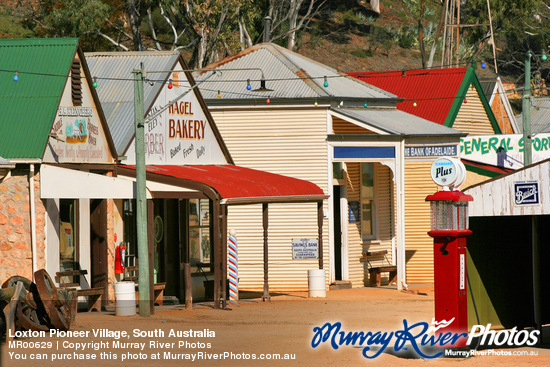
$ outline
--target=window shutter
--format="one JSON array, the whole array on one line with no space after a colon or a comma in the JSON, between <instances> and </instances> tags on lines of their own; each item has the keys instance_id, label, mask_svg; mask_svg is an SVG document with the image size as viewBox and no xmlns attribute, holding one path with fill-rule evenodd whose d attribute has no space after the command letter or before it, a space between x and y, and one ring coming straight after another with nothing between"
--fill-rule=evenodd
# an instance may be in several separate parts
<instances>
[{"instance_id":1,"label":"window shutter","mask_svg":"<svg viewBox=\"0 0 550 367\"><path fill-rule=\"evenodd\" d=\"M82 106L82 84L81 75L80 60L74 58L71 67L71 87L72 101L74 106Z\"/></svg>"}]
</instances>

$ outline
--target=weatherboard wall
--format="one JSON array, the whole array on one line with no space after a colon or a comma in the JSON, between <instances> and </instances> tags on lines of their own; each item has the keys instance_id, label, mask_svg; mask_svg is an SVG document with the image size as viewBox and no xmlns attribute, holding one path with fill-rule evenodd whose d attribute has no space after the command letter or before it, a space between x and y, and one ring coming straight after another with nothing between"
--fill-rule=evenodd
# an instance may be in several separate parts
<instances>
[{"instance_id":1,"label":"weatherboard wall","mask_svg":"<svg viewBox=\"0 0 550 367\"><path fill-rule=\"evenodd\" d=\"M467 92L464 100L461 105L454 122L452 128L463 132L475 135L490 134L494 134L496 133L493 127L476 89L471 85Z\"/></svg>"},{"instance_id":2,"label":"weatherboard wall","mask_svg":"<svg viewBox=\"0 0 550 367\"><path fill-rule=\"evenodd\" d=\"M326 109L286 109L260 107L244 110L236 109L210 110L236 165L294 177L315 183L328 194L328 173L326 131L326 124L318 122L326 120ZM269 225L268 229L269 251L269 283L270 291L295 290L308 290L308 269L318 269L318 260L292 260L292 238L318 238L318 233L316 203L302 203L300 204L269 204ZM241 290L258 291L263 290L263 242L262 205L228 206L228 229L236 231L239 250L239 281ZM329 232L328 219L324 218L323 226L324 267L327 271L327 285L329 264ZM324 209L328 214L328 204L325 200Z\"/></svg>"}]
</instances>

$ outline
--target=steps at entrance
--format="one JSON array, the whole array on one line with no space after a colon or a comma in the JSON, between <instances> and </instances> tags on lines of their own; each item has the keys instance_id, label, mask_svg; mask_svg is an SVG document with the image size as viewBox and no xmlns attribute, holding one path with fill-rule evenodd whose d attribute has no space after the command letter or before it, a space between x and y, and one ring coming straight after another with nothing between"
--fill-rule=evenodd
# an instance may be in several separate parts
<instances>
[{"instance_id":1,"label":"steps at entrance","mask_svg":"<svg viewBox=\"0 0 550 367\"><path fill-rule=\"evenodd\" d=\"M334 283L329 286L329 290L352 289L352 285L351 281L347 280L335 280Z\"/></svg>"}]
</instances>

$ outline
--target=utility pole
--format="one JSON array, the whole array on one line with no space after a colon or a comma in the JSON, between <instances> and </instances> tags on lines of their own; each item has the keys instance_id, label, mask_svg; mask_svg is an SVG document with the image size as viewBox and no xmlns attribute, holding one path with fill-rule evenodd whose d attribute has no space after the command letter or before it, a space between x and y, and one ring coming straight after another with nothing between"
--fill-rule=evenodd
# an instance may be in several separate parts
<instances>
[{"instance_id":1,"label":"utility pole","mask_svg":"<svg viewBox=\"0 0 550 367\"><path fill-rule=\"evenodd\" d=\"M146 187L145 151L144 140L144 101L143 78L143 64L141 64L141 69L134 69L134 103L135 125L135 145L136 167L136 197L137 205L136 209L137 231L138 265L139 314L144 317L149 317L151 314L150 289L149 268L148 240L147 231L147 210Z\"/></svg>"},{"instance_id":2,"label":"utility pole","mask_svg":"<svg viewBox=\"0 0 550 367\"><path fill-rule=\"evenodd\" d=\"M523 131L524 152L523 153L524 163L524 167L532 164L531 129L530 115L531 99L531 61L532 53L529 49L526 54L525 59L525 81L524 92L522 102Z\"/></svg>"}]
</instances>

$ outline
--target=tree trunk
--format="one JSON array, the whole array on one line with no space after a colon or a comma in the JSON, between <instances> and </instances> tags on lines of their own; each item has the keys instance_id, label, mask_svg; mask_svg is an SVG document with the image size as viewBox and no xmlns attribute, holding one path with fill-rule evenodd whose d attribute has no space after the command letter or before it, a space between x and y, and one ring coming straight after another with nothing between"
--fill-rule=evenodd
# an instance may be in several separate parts
<instances>
[{"instance_id":1,"label":"tree trunk","mask_svg":"<svg viewBox=\"0 0 550 367\"><path fill-rule=\"evenodd\" d=\"M143 46L140 31L140 25L141 21L140 16L136 7L136 0L126 0L127 12L130 26L132 31L133 39L134 51L143 51Z\"/></svg>"}]
</instances>

